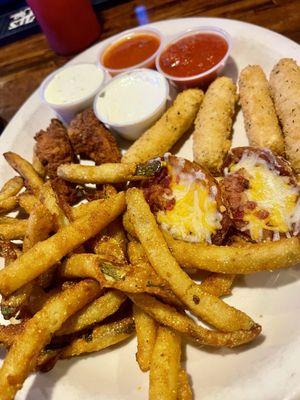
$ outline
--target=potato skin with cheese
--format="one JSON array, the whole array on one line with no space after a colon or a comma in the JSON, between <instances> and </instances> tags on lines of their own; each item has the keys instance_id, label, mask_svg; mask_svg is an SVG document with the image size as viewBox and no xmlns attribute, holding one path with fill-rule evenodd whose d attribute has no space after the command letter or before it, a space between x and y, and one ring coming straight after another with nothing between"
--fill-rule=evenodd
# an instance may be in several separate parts
<instances>
[{"instance_id":1,"label":"potato skin with cheese","mask_svg":"<svg viewBox=\"0 0 300 400\"><path fill-rule=\"evenodd\" d=\"M282 177L285 186L290 192L296 207L299 196L299 191L295 174L290 165L284 158L273 154L270 150L252 147L239 147L231 150L229 153L225 163L225 176L220 182L223 198L228 209L231 218L236 229L244 235L257 242L265 240L278 240L282 237L286 237L293 234L295 226L285 232L279 232L274 235L276 231L276 226L272 226L268 219L271 214L275 212L272 208L262 207L249 196L249 190L253 189L254 185L255 173L254 169L250 170L246 168L242 164L238 167L241 160L246 159L258 160L269 172L268 177L273 176L275 189L277 189L275 182L278 182L279 177ZM247 229L247 225L246 216L252 214L258 220L266 221L266 224L259 238L253 237L249 229ZM264 187L260 184L258 189L263 192ZM268 190L266 187L266 196L268 196ZM271 192L270 197L274 196ZM258 193L258 197L262 195Z\"/></svg>"},{"instance_id":2,"label":"potato skin with cheese","mask_svg":"<svg viewBox=\"0 0 300 400\"><path fill-rule=\"evenodd\" d=\"M231 133L233 120L237 99L236 86L229 77L219 77L209 87L204 97L195 121L195 128L193 134L193 157L195 162L206 168L213 174L219 174L223 165L224 160L231 145Z\"/></svg>"},{"instance_id":3,"label":"potato skin with cheese","mask_svg":"<svg viewBox=\"0 0 300 400\"><path fill-rule=\"evenodd\" d=\"M221 191L218 183L212 175L208 171L196 164L185 159L171 155L167 155L163 158L161 158L163 166L161 170L155 177L141 183L145 197L150 206L152 211L156 214L157 220L159 211L170 211L174 209L176 202L176 197L173 197L173 190L175 184L184 185L185 179L192 184L194 182L207 190L208 195L213 199L218 214L220 218L220 226L211 236L210 242L216 244L222 244L231 224L231 221L223 201ZM188 238L184 240L190 241Z\"/></svg>"}]
</instances>

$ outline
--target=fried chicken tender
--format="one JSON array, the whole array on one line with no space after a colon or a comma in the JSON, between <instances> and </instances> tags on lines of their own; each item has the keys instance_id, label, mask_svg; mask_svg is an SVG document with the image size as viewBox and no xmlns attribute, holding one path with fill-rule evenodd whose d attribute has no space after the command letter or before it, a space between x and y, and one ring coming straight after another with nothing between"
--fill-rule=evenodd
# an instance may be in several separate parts
<instances>
[{"instance_id":1,"label":"fried chicken tender","mask_svg":"<svg viewBox=\"0 0 300 400\"><path fill-rule=\"evenodd\" d=\"M96 117L92 109L87 109L76 115L69 125L68 134L73 147L76 153L85 158L91 159L98 165L105 163L110 163L119 162L121 158L121 154L116 141L114 137Z\"/></svg>"},{"instance_id":2,"label":"fried chicken tender","mask_svg":"<svg viewBox=\"0 0 300 400\"><path fill-rule=\"evenodd\" d=\"M58 119L52 119L50 124L46 130L42 130L35 135L36 144L35 151L38 158L44 167L47 175L51 178L57 178L57 167L62 164L77 162L77 158L74 152L67 134L67 130Z\"/></svg>"},{"instance_id":3,"label":"fried chicken tender","mask_svg":"<svg viewBox=\"0 0 300 400\"><path fill-rule=\"evenodd\" d=\"M196 117L195 124L195 128L193 134L193 153L194 161L206 168L213 174L219 174L225 158L231 145L231 133L236 101L237 101L236 86L229 77L220 77L213 82L209 87L205 95L199 111Z\"/></svg>"},{"instance_id":4,"label":"fried chicken tender","mask_svg":"<svg viewBox=\"0 0 300 400\"><path fill-rule=\"evenodd\" d=\"M288 159L297 173L300 174L300 66L292 59L285 58L280 60L273 68L270 77L270 83L271 93L274 100L276 112L282 125L286 148L286 154Z\"/></svg>"},{"instance_id":5,"label":"fried chicken tender","mask_svg":"<svg viewBox=\"0 0 300 400\"><path fill-rule=\"evenodd\" d=\"M261 67L257 65L250 65L242 70L239 80L240 102L243 112L245 129L248 137L250 146L255 146L264 148L268 148L274 152L280 155L284 153L284 142L282 133L279 125L271 95L269 85L265 75Z\"/></svg>"},{"instance_id":6,"label":"fried chicken tender","mask_svg":"<svg viewBox=\"0 0 300 400\"><path fill-rule=\"evenodd\" d=\"M58 196L59 200L72 204L74 204L78 198L77 190L75 185L65 181L57 176L57 169L59 165L67 163L76 163L78 161L67 134L67 130L60 121L56 119L52 119L50 124L46 130L42 130L36 134L35 138L36 142L35 151L36 155L44 168L51 181L51 184Z\"/></svg>"}]
</instances>

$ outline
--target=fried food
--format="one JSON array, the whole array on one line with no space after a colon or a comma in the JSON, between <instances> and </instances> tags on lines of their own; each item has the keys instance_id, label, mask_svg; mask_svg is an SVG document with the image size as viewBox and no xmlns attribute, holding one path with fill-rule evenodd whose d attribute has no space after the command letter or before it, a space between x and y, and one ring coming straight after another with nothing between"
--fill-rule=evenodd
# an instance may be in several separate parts
<instances>
[{"instance_id":1,"label":"fried food","mask_svg":"<svg viewBox=\"0 0 300 400\"><path fill-rule=\"evenodd\" d=\"M92 212L61 229L57 233L46 240L37 244L4 269L0 271L0 293L6 296L8 295L44 272L57 262L64 256L97 233L124 211L125 205L125 196L122 192L102 202L96 213Z\"/></svg>"},{"instance_id":2,"label":"fried food","mask_svg":"<svg viewBox=\"0 0 300 400\"><path fill-rule=\"evenodd\" d=\"M139 365L140 369L144 372L148 371L150 368L153 351L156 340L157 332L157 325L154 319L138 307L135 304L133 307L133 313L137 338L137 348L136 359Z\"/></svg>"},{"instance_id":3,"label":"fried food","mask_svg":"<svg viewBox=\"0 0 300 400\"><path fill-rule=\"evenodd\" d=\"M192 400L193 398L193 394L190 385L188 376L186 372L183 368L181 368L178 375L178 385L177 396L177 400Z\"/></svg>"},{"instance_id":4,"label":"fried food","mask_svg":"<svg viewBox=\"0 0 300 400\"><path fill-rule=\"evenodd\" d=\"M154 347L151 361L150 374L149 396L149 400L177 400L178 381L178 377L180 365L181 347L181 339L180 335L169 328L160 326L158 329L156 341Z\"/></svg>"},{"instance_id":5,"label":"fried food","mask_svg":"<svg viewBox=\"0 0 300 400\"><path fill-rule=\"evenodd\" d=\"M259 65L250 65L242 70L239 79L239 84L240 102L243 112L245 129L247 134L250 146L255 146L269 149L280 155L284 154L284 142L282 133L280 128L272 99L268 82L266 77L262 69Z\"/></svg>"},{"instance_id":6,"label":"fried food","mask_svg":"<svg viewBox=\"0 0 300 400\"><path fill-rule=\"evenodd\" d=\"M18 198L15 196L11 196L13 197L9 197L0 201L0 213L7 213L17 208L18 204Z\"/></svg>"},{"instance_id":7,"label":"fried food","mask_svg":"<svg viewBox=\"0 0 300 400\"><path fill-rule=\"evenodd\" d=\"M210 275L201 282L201 288L208 293L218 297L225 296L231 294L231 290L233 282L235 278L235 274L229 274L213 273Z\"/></svg>"},{"instance_id":8,"label":"fried food","mask_svg":"<svg viewBox=\"0 0 300 400\"><path fill-rule=\"evenodd\" d=\"M269 80L272 96L275 104L275 108L283 129L286 149L286 154L288 159L297 173L300 174L300 68L294 59L283 58L273 67Z\"/></svg>"},{"instance_id":9,"label":"fried food","mask_svg":"<svg viewBox=\"0 0 300 400\"><path fill-rule=\"evenodd\" d=\"M74 119L71 122L68 129L68 136L77 155L78 153L81 157L93 160L98 165L105 163L115 163L119 162L121 158L121 154L115 139L108 129L97 119L92 109L87 109L76 115Z\"/></svg>"},{"instance_id":10,"label":"fried food","mask_svg":"<svg viewBox=\"0 0 300 400\"><path fill-rule=\"evenodd\" d=\"M20 174L24 179L26 188L30 190L33 194L37 195L39 192L44 182L42 178L38 174L30 163L17 154L12 152L5 152L4 156L6 160L12 168Z\"/></svg>"},{"instance_id":11,"label":"fried food","mask_svg":"<svg viewBox=\"0 0 300 400\"><path fill-rule=\"evenodd\" d=\"M282 237L290 237L300 232L299 208L300 204L300 192L296 177L288 162L281 157L274 155L270 150L250 147L239 147L231 150L225 163L226 173L220 184L222 188L224 200L228 207L235 228L255 242L266 240L278 240Z\"/></svg>"},{"instance_id":12,"label":"fried food","mask_svg":"<svg viewBox=\"0 0 300 400\"><path fill-rule=\"evenodd\" d=\"M35 245L37 242L47 239L54 227L54 221L51 214L45 206L38 201L35 205L26 223L26 230L24 239L23 244L23 251L25 252ZM1 224L0 227L1 230Z\"/></svg>"},{"instance_id":13,"label":"fried food","mask_svg":"<svg viewBox=\"0 0 300 400\"><path fill-rule=\"evenodd\" d=\"M194 242L204 242L220 244L226 235L231 223L227 212L222 200L221 193L218 183L209 172L203 169L195 163L192 163L188 160L167 154L162 161L162 169L157 173L155 177L141 183L145 197L156 217L157 221L163 230L170 232L174 238Z\"/></svg>"},{"instance_id":14,"label":"fried food","mask_svg":"<svg viewBox=\"0 0 300 400\"><path fill-rule=\"evenodd\" d=\"M23 239L25 235L27 227L27 222L29 222L25 219L15 219L14 223L4 223L0 224L0 240L12 240Z\"/></svg>"},{"instance_id":15,"label":"fried food","mask_svg":"<svg viewBox=\"0 0 300 400\"><path fill-rule=\"evenodd\" d=\"M87 280L78 283L60 293L52 299L26 323L25 328L18 336L18 340L14 341L8 353L0 370L0 392L3 400L12 400L17 392L21 388L26 377L34 370L38 356L41 351L50 341L52 336L60 327L66 319L96 297L99 292L99 286L95 281Z\"/></svg>"},{"instance_id":16,"label":"fried food","mask_svg":"<svg viewBox=\"0 0 300 400\"><path fill-rule=\"evenodd\" d=\"M8 349L13 343L19 334L23 332L24 330L25 324L26 323L22 322L18 324L2 325L0 325L0 344L6 348Z\"/></svg>"},{"instance_id":17,"label":"fried food","mask_svg":"<svg viewBox=\"0 0 300 400\"><path fill-rule=\"evenodd\" d=\"M23 188L24 182L23 178L21 177L16 176L7 181L3 186L0 191L0 203L4 200L13 196L17 195L22 188Z\"/></svg>"},{"instance_id":18,"label":"fried food","mask_svg":"<svg viewBox=\"0 0 300 400\"><path fill-rule=\"evenodd\" d=\"M219 77L211 84L206 92L195 121L195 128L193 134L193 158L195 162L206 168L213 174L219 174L221 170L224 160L231 145L231 136L233 120L237 99L236 86L229 77Z\"/></svg>"},{"instance_id":19,"label":"fried food","mask_svg":"<svg viewBox=\"0 0 300 400\"><path fill-rule=\"evenodd\" d=\"M57 119L52 119L49 126L46 130L42 130L35 135L36 144L35 148L35 152L42 165L45 169L47 175L53 179L57 177L57 168L62 164L77 162L77 158L72 147L65 126Z\"/></svg>"},{"instance_id":20,"label":"fried food","mask_svg":"<svg viewBox=\"0 0 300 400\"><path fill-rule=\"evenodd\" d=\"M21 193L15 200L15 204L19 203L19 206L24 209L27 214L30 214L38 198L38 197L28 192L23 192L25 193Z\"/></svg>"},{"instance_id":21,"label":"fried food","mask_svg":"<svg viewBox=\"0 0 300 400\"><path fill-rule=\"evenodd\" d=\"M40 175L42 179L45 179L46 175L46 171L44 167L36 154L36 151L34 147L32 161L32 165L36 172Z\"/></svg>"},{"instance_id":22,"label":"fried food","mask_svg":"<svg viewBox=\"0 0 300 400\"><path fill-rule=\"evenodd\" d=\"M97 166L93 166L70 164L63 165L58 168L58 175L62 178L68 181L82 184L87 183L101 184L108 183L113 183L113 184L125 182L132 180L143 179L143 177L135 175L136 171L136 164L107 163Z\"/></svg>"},{"instance_id":23,"label":"fried food","mask_svg":"<svg viewBox=\"0 0 300 400\"><path fill-rule=\"evenodd\" d=\"M59 273L61 277L69 279L76 278L92 278L96 280L101 284L104 285L103 275L100 269L101 258L95 254L83 253L79 254L74 254L63 262L59 269Z\"/></svg>"},{"instance_id":24,"label":"fried food","mask_svg":"<svg viewBox=\"0 0 300 400\"><path fill-rule=\"evenodd\" d=\"M40 202L44 205L53 221L52 222L54 226L55 231L69 224L69 220L68 218L60 206L58 197L56 193L53 189L50 181L47 181L43 186L40 193L39 198Z\"/></svg>"},{"instance_id":25,"label":"fried food","mask_svg":"<svg viewBox=\"0 0 300 400\"><path fill-rule=\"evenodd\" d=\"M174 240L171 235L164 233L164 236L173 255L177 261L182 267L189 268L194 268L227 274L248 274L263 271L273 271L277 269L292 267L300 262L300 243L298 237L282 239L275 242L249 243L238 246L221 246L209 245L198 243L190 243L178 240Z\"/></svg>"},{"instance_id":26,"label":"fried food","mask_svg":"<svg viewBox=\"0 0 300 400\"><path fill-rule=\"evenodd\" d=\"M132 317L127 317L122 320L114 322L94 328L91 332L89 332L81 338L75 339L64 349L60 355L60 358L68 358L81 355L82 354L94 352L99 351L125 340L129 338L134 332L134 322Z\"/></svg>"},{"instance_id":27,"label":"fried food","mask_svg":"<svg viewBox=\"0 0 300 400\"><path fill-rule=\"evenodd\" d=\"M133 188L128 190L126 194L127 208L136 233L144 248L150 262L157 274L167 281L173 291L188 308L194 313L208 323L225 332L229 332L242 329L247 330L251 329L254 325L253 320L244 313L228 305L218 298L207 293L188 276L180 267L175 259L170 252L162 234L159 229L156 223L155 218L144 198L142 191L138 189Z\"/></svg>"},{"instance_id":28,"label":"fried food","mask_svg":"<svg viewBox=\"0 0 300 400\"><path fill-rule=\"evenodd\" d=\"M256 323L250 330L240 330L232 332L220 332L207 329L197 324L188 316L179 312L173 307L163 303L151 296L146 294L128 294L128 296L134 303L148 314L159 323L187 336L200 346L204 345L216 347L226 347L233 348L252 341L258 336L261 331L261 327Z\"/></svg>"},{"instance_id":29,"label":"fried food","mask_svg":"<svg viewBox=\"0 0 300 400\"><path fill-rule=\"evenodd\" d=\"M79 331L95 325L116 312L124 302L127 298L125 294L114 290L111 290L99 297L72 316L63 324L60 330L56 332L56 335L65 335Z\"/></svg>"},{"instance_id":30,"label":"fried food","mask_svg":"<svg viewBox=\"0 0 300 400\"><path fill-rule=\"evenodd\" d=\"M166 152L170 150L175 143L179 140L181 136L191 128L203 98L203 92L199 89L189 89L179 93L173 104L154 125L150 128L137 140L130 147L122 158L122 163L142 163L158 156L162 156Z\"/></svg>"}]
</instances>

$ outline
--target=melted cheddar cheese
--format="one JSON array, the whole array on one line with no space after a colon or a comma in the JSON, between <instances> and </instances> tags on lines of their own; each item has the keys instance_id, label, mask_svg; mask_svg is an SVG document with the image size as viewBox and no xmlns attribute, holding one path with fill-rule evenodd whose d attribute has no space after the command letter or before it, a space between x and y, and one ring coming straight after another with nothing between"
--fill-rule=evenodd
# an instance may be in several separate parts
<instances>
[{"instance_id":1,"label":"melted cheddar cheese","mask_svg":"<svg viewBox=\"0 0 300 400\"><path fill-rule=\"evenodd\" d=\"M217 189L215 186L209 187L204 180L199 179L199 177L205 177L201 171L192 171L189 173L182 173L179 168L172 167L168 164L168 173L171 177L170 189L172 190L172 196L175 200L175 206L170 210L158 211L156 216L158 222L162 228L170 232L174 238L192 242L206 242L211 243L211 238L221 226L222 214L218 211L216 199Z\"/></svg>"},{"instance_id":2,"label":"melted cheddar cheese","mask_svg":"<svg viewBox=\"0 0 300 400\"><path fill-rule=\"evenodd\" d=\"M245 190L248 200L255 202L257 206L254 210L245 210L244 219L247 224L243 230L249 230L251 238L256 241L262 240L263 236L263 230L274 231L273 239L277 241L280 237L280 233L287 233L293 230L293 217L298 199L299 189L289 183L289 178L285 176L281 176L277 170L255 154L251 153L249 154L245 153L239 162L230 168L230 172L234 172L240 170L241 168L245 170L249 181L249 188ZM267 218L259 218L256 213L261 210L269 212Z\"/></svg>"}]
</instances>

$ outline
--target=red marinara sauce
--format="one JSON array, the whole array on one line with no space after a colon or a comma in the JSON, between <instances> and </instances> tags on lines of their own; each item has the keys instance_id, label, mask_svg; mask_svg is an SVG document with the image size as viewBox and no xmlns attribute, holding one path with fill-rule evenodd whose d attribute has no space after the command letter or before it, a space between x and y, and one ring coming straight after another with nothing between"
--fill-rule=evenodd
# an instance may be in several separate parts
<instances>
[{"instance_id":1,"label":"red marinara sauce","mask_svg":"<svg viewBox=\"0 0 300 400\"><path fill-rule=\"evenodd\" d=\"M115 69L122 69L134 66L139 64L145 61L155 53L158 49L160 45L160 39L156 36L151 34L145 33L136 34L128 38L121 39L109 47L104 53L102 57L102 63L106 68ZM154 66L154 60L153 63Z\"/></svg>"},{"instance_id":2,"label":"red marinara sauce","mask_svg":"<svg viewBox=\"0 0 300 400\"><path fill-rule=\"evenodd\" d=\"M191 77L202 73L209 70L221 61L227 52L228 48L228 44L224 38L217 34L209 33L197 33L183 38L172 44L163 51L159 60L159 65L163 72L174 77Z\"/></svg>"}]
</instances>

